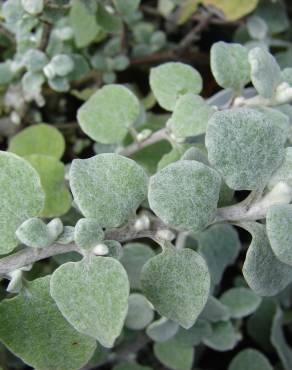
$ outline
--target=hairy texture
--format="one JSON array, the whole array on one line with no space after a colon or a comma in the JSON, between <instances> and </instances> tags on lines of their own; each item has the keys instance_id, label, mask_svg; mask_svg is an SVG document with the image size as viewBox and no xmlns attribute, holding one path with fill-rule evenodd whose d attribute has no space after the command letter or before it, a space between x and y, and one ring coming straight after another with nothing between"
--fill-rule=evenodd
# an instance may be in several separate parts
<instances>
[{"instance_id":1,"label":"hairy texture","mask_svg":"<svg viewBox=\"0 0 292 370\"><path fill-rule=\"evenodd\" d=\"M80 248L85 249L91 249L94 247L103 240L104 236L104 233L102 229L98 223L95 219L81 218L83 219L79 219L75 226L74 234L74 238L76 243Z\"/></svg>"},{"instance_id":2,"label":"hairy texture","mask_svg":"<svg viewBox=\"0 0 292 370\"><path fill-rule=\"evenodd\" d=\"M112 347L116 338L120 335L128 309L129 284L126 272L122 266L117 260L110 257L99 257L91 256L79 262L71 262L61 265L54 273L51 280L51 294L65 318L80 332L96 339L105 347Z\"/></svg>"},{"instance_id":3,"label":"hairy texture","mask_svg":"<svg viewBox=\"0 0 292 370\"><path fill-rule=\"evenodd\" d=\"M0 254L4 254L8 253L14 249L18 243L15 232L20 225L27 219L39 215L43 208L44 202L44 194L41 185L39 176L32 166L27 162L14 154L0 151L0 187L1 191L0 202Z\"/></svg>"},{"instance_id":4,"label":"hairy texture","mask_svg":"<svg viewBox=\"0 0 292 370\"><path fill-rule=\"evenodd\" d=\"M41 219L37 218L30 218L22 223L16 231L16 236L21 242L27 246L34 248L45 248L50 246L55 240L53 236L45 223Z\"/></svg>"},{"instance_id":5,"label":"hairy texture","mask_svg":"<svg viewBox=\"0 0 292 370\"><path fill-rule=\"evenodd\" d=\"M0 305L0 339L14 354L22 359L26 363L36 369L41 370L70 370L79 369L86 364L91 357L95 349L96 345L95 340L77 332L63 317L49 293L50 276L35 280L29 284L26 290L14 298L2 301Z\"/></svg>"},{"instance_id":6,"label":"hairy texture","mask_svg":"<svg viewBox=\"0 0 292 370\"><path fill-rule=\"evenodd\" d=\"M157 256L150 259L144 266L142 270L141 279L142 288L144 293L160 314L178 323L183 327L187 329L193 325L206 304L208 298L210 286L210 277L206 263L200 255L192 250L186 249L177 251L168 249Z\"/></svg>"},{"instance_id":7,"label":"hairy texture","mask_svg":"<svg viewBox=\"0 0 292 370\"><path fill-rule=\"evenodd\" d=\"M231 362L228 368L228 370L247 370L245 369L252 370L273 370L273 368L266 357L260 352L257 350L248 348L243 350L236 355Z\"/></svg>"},{"instance_id":8,"label":"hairy texture","mask_svg":"<svg viewBox=\"0 0 292 370\"><path fill-rule=\"evenodd\" d=\"M210 53L210 57L211 69L214 76L218 84L222 87L226 89L231 88L238 91L247 84L250 80L250 66L248 60L248 50L243 46L239 44L228 44L224 42L216 42L212 47Z\"/></svg>"},{"instance_id":9,"label":"hairy texture","mask_svg":"<svg viewBox=\"0 0 292 370\"><path fill-rule=\"evenodd\" d=\"M117 154L101 154L85 160L73 160L70 172L70 184L74 199L83 214L89 218L95 218L102 227L117 227L134 215L136 210L142 201L146 198L147 190L148 178L143 168L130 159L121 156Z\"/></svg>"},{"instance_id":10,"label":"hairy texture","mask_svg":"<svg viewBox=\"0 0 292 370\"><path fill-rule=\"evenodd\" d=\"M125 322L125 326L133 330L141 330L145 328L150 324L154 317L154 313L152 308L148 300L141 294L137 293L134 293L129 296L129 306L127 316Z\"/></svg>"},{"instance_id":11,"label":"hairy texture","mask_svg":"<svg viewBox=\"0 0 292 370\"><path fill-rule=\"evenodd\" d=\"M269 181L268 186L269 189L273 188L276 184L282 181L286 182L289 186L292 186L292 147L287 147L285 150L285 156L284 160L280 166L272 175L272 176Z\"/></svg>"},{"instance_id":12,"label":"hairy texture","mask_svg":"<svg viewBox=\"0 0 292 370\"><path fill-rule=\"evenodd\" d=\"M148 196L150 207L165 223L181 230L190 230L197 231L206 227L214 218L219 197L220 186L221 182L220 177L214 170L196 161L182 160L169 165L153 176L150 180Z\"/></svg>"},{"instance_id":13,"label":"hairy texture","mask_svg":"<svg viewBox=\"0 0 292 370\"><path fill-rule=\"evenodd\" d=\"M152 68L150 72L150 86L160 106L169 111L173 111L177 100L180 96L190 92L190 93L199 94L202 89L202 79L197 70L190 66L179 62L168 62L156 67Z\"/></svg>"},{"instance_id":14,"label":"hairy texture","mask_svg":"<svg viewBox=\"0 0 292 370\"><path fill-rule=\"evenodd\" d=\"M237 190L250 190L261 189L268 181L271 175L280 165L284 158L284 140L281 128L264 114L248 108L238 108L232 110L216 112L209 121L206 134L206 146L208 150L208 157L210 162L221 174L230 188Z\"/></svg>"},{"instance_id":15,"label":"hairy texture","mask_svg":"<svg viewBox=\"0 0 292 370\"><path fill-rule=\"evenodd\" d=\"M241 338L241 335L237 332L235 328L230 321L221 321L212 324L211 334L207 335L203 340L204 344L213 349L220 352L227 351L233 349Z\"/></svg>"},{"instance_id":16,"label":"hairy texture","mask_svg":"<svg viewBox=\"0 0 292 370\"><path fill-rule=\"evenodd\" d=\"M166 341L174 336L177 332L179 328L178 324L164 317L162 317L156 321L153 322L147 327L146 332L149 337L156 342L162 342Z\"/></svg>"},{"instance_id":17,"label":"hairy texture","mask_svg":"<svg viewBox=\"0 0 292 370\"><path fill-rule=\"evenodd\" d=\"M135 95L126 87L119 85L107 85L92 95L85 104L84 103L78 111L77 118L82 129L91 139L105 144L118 143L122 141L128 132L128 128L133 125L139 115L140 109L139 102Z\"/></svg>"}]
</instances>

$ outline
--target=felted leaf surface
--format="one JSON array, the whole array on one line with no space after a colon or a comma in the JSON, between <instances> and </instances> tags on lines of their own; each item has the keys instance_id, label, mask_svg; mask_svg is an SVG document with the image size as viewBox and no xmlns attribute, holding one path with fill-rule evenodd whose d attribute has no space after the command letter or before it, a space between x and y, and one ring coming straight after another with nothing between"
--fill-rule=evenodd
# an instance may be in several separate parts
<instances>
[{"instance_id":1,"label":"felted leaf surface","mask_svg":"<svg viewBox=\"0 0 292 370\"><path fill-rule=\"evenodd\" d=\"M251 80L254 86L260 95L266 98L272 98L278 85L280 84L281 80L281 72L280 68L275 59L269 52L260 47L257 47L250 50L248 57L251 68Z\"/></svg>"},{"instance_id":2,"label":"felted leaf surface","mask_svg":"<svg viewBox=\"0 0 292 370\"><path fill-rule=\"evenodd\" d=\"M292 204L283 204L281 205L275 205L269 208L267 213L266 220L266 227L267 233L270 243L272 249L277 258L282 262L291 266L292 264Z\"/></svg>"},{"instance_id":3,"label":"felted leaf surface","mask_svg":"<svg viewBox=\"0 0 292 370\"><path fill-rule=\"evenodd\" d=\"M41 186L40 179L37 173L31 165L23 159L11 153L0 151L0 187L1 191L0 204L0 254L4 254L8 253L14 249L18 243L15 232L20 225L27 219L39 215L44 205L44 194Z\"/></svg>"},{"instance_id":4,"label":"felted leaf surface","mask_svg":"<svg viewBox=\"0 0 292 370\"><path fill-rule=\"evenodd\" d=\"M206 5L213 5L217 8L223 12L227 20L233 21L238 19L253 11L256 7L259 1L260 0L243 0L239 2L235 2L234 0L203 0L202 2Z\"/></svg>"},{"instance_id":5,"label":"felted leaf surface","mask_svg":"<svg viewBox=\"0 0 292 370\"><path fill-rule=\"evenodd\" d=\"M39 175L40 177L42 187L45 193L45 202L44 207L41 213L41 217L53 217L60 216L66 213L69 209L71 207L72 199L70 192L65 185L65 168L63 163L59 161L55 158L51 156L36 154L24 157L32 165Z\"/></svg>"},{"instance_id":6,"label":"felted leaf surface","mask_svg":"<svg viewBox=\"0 0 292 370\"><path fill-rule=\"evenodd\" d=\"M139 115L140 108L138 99L136 97L129 89L123 86L111 84L100 89L91 96L86 103L84 103L78 111L77 118L82 129L91 139L105 144L118 143L122 141L128 132L128 128L133 125Z\"/></svg>"},{"instance_id":7,"label":"felted leaf surface","mask_svg":"<svg viewBox=\"0 0 292 370\"><path fill-rule=\"evenodd\" d=\"M49 293L50 276L47 276L28 283L29 290L27 294L22 293L15 297L1 302L0 307L0 339L14 354L22 359L26 363L38 370L77 370L84 366L91 357L96 346L95 340L77 332L63 317Z\"/></svg>"},{"instance_id":8,"label":"felted leaf surface","mask_svg":"<svg viewBox=\"0 0 292 370\"><path fill-rule=\"evenodd\" d=\"M121 332L128 308L129 284L126 272L122 266L117 260L110 257L93 257L93 256L78 262L71 262L61 265L54 273L51 280L51 294L65 318L80 332L96 339L105 347L112 347L115 340Z\"/></svg>"},{"instance_id":9,"label":"felted leaf surface","mask_svg":"<svg viewBox=\"0 0 292 370\"><path fill-rule=\"evenodd\" d=\"M196 136L205 133L208 121L215 110L207 104L201 96L191 93L180 96L175 105L173 113L170 119L168 120L167 125L171 130L174 135L178 138L184 138L192 136Z\"/></svg>"},{"instance_id":10,"label":"felted leaf surface","mask_svg":"<svg viewBox=\"0 0 292 370\"><path fill-rule=\"evenodd\" d=\"M251 109L245 108L234 109L216 112L209 121L206 133L206 146L208 150L208 157L210 162L221 174L230 188L237 190L251 190L260 188L266 184L273 171L274 172L284 159L284 144L282 131L278 125L261 113Z\"/></svg>"},{"instance_id":11,"label":"felted leaf surface","mask_svg":"<svg viewBox=\"0 0 292 370\"><path fill-rule=\"evenodd\" d=\"M205 227L211 222L214 217L219 197L220 185L221 181L219 175L212 169L203 164L195 161L182 160L171 164L152 176L150 180L148 196L150 206L153 211L167 224L182 230L192 230L197 231Z\"/></svg>"},{"instance_id":12,"label":"felted leaf surface","mask_svg":"<svg viewBox=\"0 0 292 370\"><path fill-rule=\"evenodd\" d=\"M91 249L97 245L98 243L102 241L104 237L104 233L102 229L98 223L95 219L83 218L79 220L75 226L74 237L76 243L80 248L85 249Z\"/></svg>"},{"instance_id":13,"label":"felted leaf surface","mask_svg":"<svg viewBox=\"0 0 292 370\"><path fill-rule=\"evenodd\" d=\"M157 170L159 171L168 165L179 160L182 156L189 146L187 145L184 145L174 148L169 152L163 155L160 160L157 166Z\"/></svg>"},{"instance_id":14,"label":"felted leaf surface","mask_svg":"<svg viewBox=\"0 0 292 370\"><path fill-rule=\"evenodd\" d=\"M197 70L190 66L179 62L168 62L151 69L150 74L150 86L160 106L169 111L174 109L177 99L182 95L189 93L199 94L202 89L202 79Z\"/></svg>"},{"instance_id":15,"label":"felted leaf surface","mask_svg":"<svg viewBox=\"0 0 292 370\"><path fill-rule=\"evenodd\" d=\"M292 280L292 267L281 262L274 254L272 250L263 225L255 223L249 229L253 238L246 254L246 258L243 267L243 274L249 286L256 293L261 296L271 296L275 295L285 288Z\"/></svg>"},{"instance_id":16,"label":"felted leaf surface","mask_svg":"<svg viewBox=\"0 0 292 370\"><path fill-rule=\"evenodd\" d=\"M282 181L286 182L289 186L292 186L292 147L287 147L285 150L285 157L282 163L278 168L272 175L272 176L269 181L268 187L270 189L275 186L278 182Z\"/></svg>"},{"instance_id":17,"label":"felted leaf surface","mask_svg":"<svg viewBox=\"0 0 292 370\"><path fill-rule=\"evenodd\" d=\"M220 298L221 303L228 307L232 318L241 318L251 314L257 309L261 302L261 298L251 290L247 288L241 287L233 288L223 293L223 294Z\"/></svg>"},{"instance_id":18,"label":"felted leaf surface","mask_svg":"<svg viewBox=\"0 0 292 370\"><path fill-rule=\"evenodd\" d=\"M207 346L217 351L227 351L233 349L239 340L241 339L241 334L237 333L235 329L230 321L223 321L221 322L213 323L211 333L204 338L203 341Z\"/></svg>"},{"instance_id":19,"label":"felted leaf surface","mask_svg":"<svg viewBox=\"0 0 292 370\"><path fill-rule=\"evenodd\" d=\"M191 370L194 359L195 351L194 353L194 348L182 345L174 339L171 339L165 342L159 342L154 344L154 354L162 364L166 366L170 369L177 370Z\"/></svg>"},{"instance_id":20,"label":"felted leaf surface","mask_svg":"<svg viewBox=\"0 0 292 370\"><path fill-rule=\"evenodd\" d=\"M247 84L250 80L250 67L248 59L248 50L243 46L239 44L233 44L222 42L216 42L212 47L210 53L210 57L211 69L214 76L217 82L221 87L226 88L231 88L238 91Z\"/></svg>"},{"instance_id":21,"label":"felted leaf surface","mask_svg":"<svg viewBox=\"0 0 292 370\"><path fill-rule=\"evenodd\" d=\"M185 346L192 347L198 345L203 339L205 337L211 334L212 332L211 325L207 321L199 319L191 328L187 330L182 328L180 328L175 337L175 340L179 342L180 344Z\"/></svg>"},{"instance_id":22,"label":"felted leaf surface","mask_svg":"<svg viewBox=\"0 0 292 370\"><path fill-rule=\"evenodd\" d=\"M149 260L144 266L142 270L141 279L142 288L145 295L160 314L178 323L183 327L187 329L192 326L203 309L208 298L210 286L210 276L205 262L199 254L190 249L178 250L180 251L171 250L167 250Z\"/></svg>"},{"instance_id":23,"label":"felted leaf surface","mask_svg":"<svg viewBox=\"0 0 292 370\"><path fill-rule=\"evenodd\" d=\"M168 340L173 337L177 332L180 326L176 323L163 317L153 322L147 327L146 332L149 337L156 342L163 342Z\"/></svg>"},{"instance_id":24,"label":"felted leaf surface","mask_svg":"<svg viewBox=\"0 0 292 370\"><path fill-rule=\"evenodd\" d=\"M45 248L49 246L53 243L54 239L52 235L51 235L47 226L41 219L37 218L31 218L23 222L16 231L16 235L19 240L24 244L30 247L37 248Z\"/></svg>"},{"instance_id":25,"label":"felted leaf surface","mask_svg":"<svg viewBox=\"0 0 292 370\"><path fill-rule=\"evenodd\" d=\"M210 322L226 321L230 319L230 312L229 308L219 301L219 300L212 296L210 296L202 312L199 317L201 319L206 320Z\"/></svg>"},{"instance_id":26,"label":"felted leaf surface","mask_svg":"<svg viewBox=\"0 0 292 370\"><path fill-rule=\"evenodd\" d=\"M240 251L240 242L236 231L230 224L215 224L195 236L199 243L199 248L198 250L205 260L208 266L211 276L212 281L216 284L219 284L226 268L234 263Z\"/></svg>"},{"instance_id":27,"label":"felted leaf surface","mask_svg":"<svg viewBox=\"0 0 292 370\"><path fill-rule=\"evenodd\" d=\"M65 143L63 135L55 128L51 125L45 124L38 124L29 127L23 130L17 134L10 140L8 150L20 156L27 156L33 154L41 154L51 156L57 159L61 158L64 152L65 148Z\"/></svg>"},{"instance_id":28,"label":"felted leaf surface","mask_svg":"<svg viewBox=\"0 0 292 370\"><path fill-rule=\"evenodd\" d=\"M273 370L273 369L270 363L266 357L260 352L256 350L249 348L251 349L247 349L243 350L234 357L230 364L228 368L228 370L247 370L245 369L252 370Z\"/></svg>"},{"instance_id":29,"label":"felted leaf surface","mask_svg":"<svg viewBox=\"0 0 292 370\"><path fill-rule=\"evenodd\" d=\"M133 330L139 330L143 329L150 324L154 317L154 313L147 299L141 294L137 293L134 293L129 296L129 306L127 316L125 322L125 326Z\"/></svg>"},{"instance_id":30,"label":"felted leaf surface","mask_svg":"<svg viewBox=\"0 0 292 370\"><path fill-rule=\"evenodd\" d=\"M75 200L82 213L89 218L95 218L101 227L116 227L120 225L134 214L141 202L145 199L147 191L148 177L142 168L132 160L116 154L107 153L101 154L85 160L73 160L70 171L70 186Z\"/></svg>"}]
</instances>

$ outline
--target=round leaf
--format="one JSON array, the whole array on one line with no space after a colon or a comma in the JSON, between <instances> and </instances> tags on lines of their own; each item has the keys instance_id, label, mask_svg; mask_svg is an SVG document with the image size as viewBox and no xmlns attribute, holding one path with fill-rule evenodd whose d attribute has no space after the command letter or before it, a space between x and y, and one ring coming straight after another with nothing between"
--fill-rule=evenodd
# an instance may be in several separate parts
<instances>
[{"instance_id":1,"label":"round leaf","mask_svg":"<svg viewBox=\"0 0 292 370\"><path fill-rule=\"evenodd\" d=\"M146 332L149 337L156 342L163 342L168 340L174 336L177 332L180 326L176 323L163 317L158 320L153 322L147 327Z\"/></svg>"},{"instance_id":2,"label":"round leaf","mask_svg":"<svg viewBox=\"0 0 292 370\"><path fill-rule=\"evenodd\" d=\"M133 330L140 330L145 328L149 324L150 324L154 317L154 313L147 299L143 295L138 293L134 293L129 296L129 306L127 316L125 322L125 326Z\"/></svg>"},{"instance_id":3,"label":"round leaf","mask_svg":"<svg viewBox=\"0 0 292 370\"><path fill-rule=\"evenodd\" d=\"M230 364L227 370L273 370L273 368L270 364L268 360L263 354L258 351L254 349L247 349L243 350L234 357Z\"/></svg>"},{"instance_id":4,"label":"round leaf","mask_svg":"<svg viewBox=\"0 0 292 370\"><path fill-rule=\"evenodd\" d=\"M42 248L49 247L54 241L54 239L46 225L41 219L37 218L30 218L20 225L20 226L16 231L16 235L19 240L24 244L30 247L35 248Z\"/></svg>"},{"instance_id":5,"label":"round leaf","mask_svg":"<svg viewBox=\"0 0 292 370\"><path fill-rule=\"evenodd\" d=\"M89 218L95 218L101 227L117 227L132 216L142 201L146 198L148 178L143 169L132 160L116 154L107 153L98 155L86 160L73 160L70 172L70 184L74 199L83 214Z\"/></svg>"},{"instance_id":6,"label":"round leaf","mask_svg":"<svg viewBox=\"0 0 292 370\"><path fill-rule=\"evenodd\" d=\"M78 220L78 221L75 227L74 236L75 241L78 246L83 249L91 249L93 248L104 239L104 232L95 219L81 218L83 219Z\"/></svg>"},{"instance_id":7,"label":"round leaf","mask_svg":"<svg viewBox=\"0 0 292 370\"><path fill-rule=\"evenodd\" d=\"M197 231L206 227L214 218L219 197L220 185L221 181L219 175L212 169L203 164L195 161L181 160L166 167L159 172L150 179L149 191L148 196L151 209L167 224L182 230L190 230Z\"/></svg>"}]
</instances>

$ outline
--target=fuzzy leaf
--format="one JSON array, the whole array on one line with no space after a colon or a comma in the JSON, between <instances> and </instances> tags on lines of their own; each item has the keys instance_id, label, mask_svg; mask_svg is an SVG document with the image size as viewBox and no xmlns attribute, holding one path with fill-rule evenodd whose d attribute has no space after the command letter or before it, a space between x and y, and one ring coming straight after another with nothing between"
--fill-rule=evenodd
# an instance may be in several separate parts
<instances>
[{"instance_id":1,"label":"fuzzy leaf","mask_svg":"<svg viewBox=\"0 0 292 370\"><path fill-rule=\"evenodd\" d=\"M243 46L239 44L233 44L222 42L218 42L212 45L210 57L211 69L214 76L217 82L221 87L226 88L231 88L238 91L246 85L250 80L250 66L248 60L248 50Z\"/></svg>"},{"instance_id":2,"label":"fuzzy leaf","mask_svg":"<svg viewBox=\"0 0 292 370\"><path fill-rule=\"evenodd\" d=\"M127 316L125 322L125 326L133 330L142 330L150 324L154 317L154 313L148 300L141 294L137 293L134 293L129 296L129 306Z\"/></svg>"},{"instance_id":3,"label":"fuzzy leaf","mask_svg":"<svg viewBox=\"0 0 292 370\"><path fill-rule=\"evenodd\" d=\"M112 347L115 340L121 332L128 308L129 284L126 272L122 266L117 260L110 257L96 257L92 256L79 262L71 262L61 265L54 273L51 280L51 294L56 302L58 307L67 320L80 332L96 339L105 347Z\"/></svg>"},{"instance_id":4,"label":"fuzzy leaf","mask_svg":"<svg viewBox=\"0 0 292 370\"><path fill-rule=\"evenodd\" d=\"M212 331L211 326L207 321L199 319L191 328L187 330L182 328L181 327L175 337L176 341L177 341L182 345L190 347L196 346L196 345L200 344L204 337L211 335Z\"/></svg>"},{"instance_id":5,"label":"fuzzy leaf","mask_svg":"<svg viewBox=\"0 0 292 370\"><path fill-rule=\"evenodd\" d=\"M75 227L74 238L77 245L82 249L91 249L94 247L103 240L104 236L104 233L102 229L98 223L95 219L83 218L79 220L78 221Z\"/></svg>"},{"instance_id":6,"label":"fuzzy leaf","mask_svg":"<svg viewBox=\"0 0 292 370\"><path fill-rule=\"evenodd\" d=\"M234 357L230 364L228 368L228 370L247 370L245 369L252 370L273 370L273 369L268 360L262 353L256 350L252 349L246 349L244 350L243 350Z\"/></svg>"},{"instance_id":7,"label":"fuzzy leaf","mask_svg":"<svg viewBox=\"0 0 292 370\"><path fill-rule=\"evenodd\" d=\"M178 251L168 249L160 254L150 259L144 266L142 270L141 279L142 288L145 295L160 314L178 323L183 327L187 329L192 326L203 309L207 301L210 287L210 276L205 262L201 256L195 252L189 249L180 250Z\"/></svg>"},{"instance_id":8,"label":"fuzzy leaf","mask_svg":"<svg viewBox=\"0 0 292 370\"><path fill-rule=\"evenodd\" d=\"M190 93L183 95L177 100L172 116L168 121L167 125L171 130L174 135L178 138L184 138L188 137L195 136L205 133L208 121L215 110L207 104L201 96Z\"/></svg>"},{"instance_id":9,"label":"fuzzy leaf","mask_svg":"<svg viewBox=\"0 0 292 370\"><path fill-rule=\"evenodd\" d=\"M161 170L156 175L152 176L150 180L148 198L151 209L167 224L182 230L190 230L197 231L206 227L214 218L219 197L220 185L221 181L219 176L214 170L198 162L185 160L173 163Z\"/></svg>"},{"instance_id":10,"label":"fuzzy leaf","mask_svg":"<svg viewBox=\"0 0 292 370\"><path fill-rule=\"evenodd\" d=\"M123 254L123 249L121 245L118 241L114 240L104 240L104 242L103 242L107 247L109 252L108 253L106 256L108 257L112 257L116 259L120 260Z\"/></svg>"},{"instance_id":11,"label":"fuzzy leaf","mask_svg":"<svg viewBox=\"0 0 292 370\"><path fill-rule=\"evenodd\" d=\"M226 321L230 319L230 312L229 308L219 301L219 300L212 296L210 296L202 312L199 317L201 319L206 320L209 322L211 322Z\"/></svg>"},{"instance_id":12,"label":"fuzzy leaf","mask_svg":"<svg viewBox=\"0 0 292 370\"><path fill-rule=\"evenodd\" d=\"M107 153L101 154L85 160L73 160L70 171L70 186L75 200L82 213L89 218L95 218L101 227L117 227L134 215L135 211L146 196L147 191L148 177L142 168L132 160L116 154Z\"/></svg>"},{"instance_id":13,"label":"fuzzy leaf","mask_svg":"<svg viewBox=\"0 0 292 370\"><path fill-rule=\"evenodd\" d=\"M147 327L146 332L147 334L153 341L158 342L163 342L168 340L173 337L177 332L180 326L176 323L163 317L153 322Z\"/></svg>"},{"instance_id":14,"label":"fuzzy leaf","mask_svg":"<svg viewBox=\"0 0 292 370\"><path fill-rule=\"evenodd\" d=\"M47 226L41 219L37 218L31 218L23 222L16 231L16 235L19 240L24 244L30 247L37 248L45 248L50 246L54 241L54 237L50 232Z\"/></svg>"},{"instance_id":15,"label":"fuzzy leaf","mask_svg":"<svg viewBox=\"0 0 292 370\"><path fill-rule=\"evenodd\" d=\"M221 322L213 323L212 326L211 334L206 336L203 340L205 345L219 352L223 351L227 351L233 349L239 340L241 339L241 334L237 333L230 321L223 321Z\"/></svg>"},{"instance_id":16,"label":"fuzzy leaf","mask_svg":"<svg viewBox=\"0 0 292 370\"><path fill-rule=\"evenodd\" d=\"M41 154L51 156L57 159L61 158L64 152L65 148L65 142L62 134L55 128L51 125L43 124L38 124L29 127L23 130L11 139L9 145L8 150L20 156L27 156L33 154Z\"/></svg>"},{"instance_id":17,"label":"fuzzy leaf","mask_svg":"<svg viewBox=\"0 0 292 370\"><path fill-rule=\"evenodd\" d=\"M286 182L288 185L292 187L292 147L287 147L285 150L285 156L284 160L280 166L278 168L272 175L269 182L268 187L269 189L273 188L276 184L282 181Z\"/></svg>"},{"instance_id":18,"label":"fuzzy leaf","mask_svg":"<svg viewBox=\"0 0 292 370\"><path fill-rule=\"evenodd\" d=\"M49 287L50 277L48 276L28 283L28 294L22 293L15 297L1 302L0 307L0 316L1 320L0 331L0 339L14 354L22 359L26 363L38 370L77 370L83 367L91 357L95 349L96 345L95 340L77 332L64 318L59 311L49 293Z\"/></svg>"},{"instance_id":19,"label":"fuzzy leaf","mask_svg":"<svg viewBox=\"0 0 292 370\"><path fill-rule=\"evenodd\" d=\"M285 288L292 280L292 267L289 266L281 262L274 254L271 247L263 225L256 223L249 226L249 230L252 235L252 241L248 249L243 267L243 274L249 286L260 296L271 296L275 295Z\"/></svg>"},{"instance_id":20,"label":"fuzzy leaf","mask_svg":"<svg viewBox=\"0 0 292 370\"><path fill-rule=\"evenodd\" d=\"M37 173L31 165L23 159L11 153L4 152L0 151L0 187L1 191L0 204L0 254L5 254L10 252L17 246L18 242L15 233L18 227L27 219L39 215L44 205L44 194L41 186L40 179Z\"/></svg>"},{"instance_id":21,"label":"fuzzy leaf","mask_svg":"<svg viewBox=\"0 0 292 370\"><path fill-rule=\"evenodd\" d=\"M197 70L190 66L179 62L168 62L156 67L152 68L150 72L150 86L160 106L169 111L172 111L175 107L177 99L182 95L189 93L199 94L202 89L202 79Z\"/></svg>"},{"instance_id":22,"label":"fuzzy leaf","mask_svg":"<svg viewBox=\"0 0 292 370\"><path fill-rule=\"evenodd\" d=\"M237 190L253 190L263 187L267 182L273 172L274 172L284 159L284 142L281 128L264 114L248 108L238 108L236 109L216 112L209 121L206 134L206 144L208 151L208 157L210 162L221 174L230 188Z\"/></svg>"},{"instance_id":23,"label":"fuzzy leaf","mask_svg":"<svg viewBox=\"0 0 292 370\"><path fill-rule=\"evenodd\" d=\"M118 143L124 139L128 132L128 128L133 125L136 120L139 116L140 107L139 106L139 102L135 95L125 86L111 84L100 89L92 95L86 103L82 105L78 111L77 118L82 129L91 139L105 144Z\"/></svg>"}]
</instances>

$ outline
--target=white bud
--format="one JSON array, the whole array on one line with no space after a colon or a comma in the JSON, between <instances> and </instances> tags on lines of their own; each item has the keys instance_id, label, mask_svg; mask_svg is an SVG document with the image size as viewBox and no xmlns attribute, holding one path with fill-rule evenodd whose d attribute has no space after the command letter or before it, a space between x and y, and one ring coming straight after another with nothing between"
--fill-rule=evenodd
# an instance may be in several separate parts
<instances>
[{"instance_id":1,"label":"white bud","mask_svg":"<svg viewBox=\"0 0 292 370\"><path fill-rule=\"evenodd\" d=\"M156 236L159 240L160 239L171 241L175 238L175 234L170 230L166 229L162 229L157 231Z\"/></svg>"},{"instance_id":2,"label":"white bud","mask_svg":"<svg viewBox=\"0 0 292 370\"><path fill-rule=\"evenodd\" d=\"M150 226L150 221L149 217L145 214L143 214L135 221L134 228L135 230L139 232L139 231L148 230Z\"/></svg>"},{"instance_id":3,"label":"white bud","mask_svg":"<svg viewBox=\"0 0 292 370\"><path fill-rule=\"evenodd\" d=\"M145 129L143 130L139 133L137 135L137 140L140 142L145 140L152 134L152 130L149 129Z\"/></svg>"},{"instance_id":4,"label":"white bud","mask_svg":"<svg viewBox=\"0 0 292 370\"><path fill-rule=\"evenodd\" d=\"M43 69L43 71L45 75L48 79L53 79L56 75L56 74L52 65L50 63L46 65Z\"/></svg>"},{"instance_id":5,"label":"white bud","mask_svg":"<svg viewBox=\"0 0 292 370\"><path fill-rule=\"evenodd\" d=\"M109 253L109 249L108 249L107 245L101 243L99 244L98 244L94 247L92 251L94 255L100 256L107 255Z\"/></svg>"},{"instance_id":6,"label":"white bud","mask_svg":"<svg viewBox=\"0 0 292 370\"><path fill-rule=\"evenodd\" d=\"M21 119L19 115L16 111L12 111L10 115L10 119L12 123L16 124L14 125L19 125L21 121Z\"/></svg>"}]
</instances>

